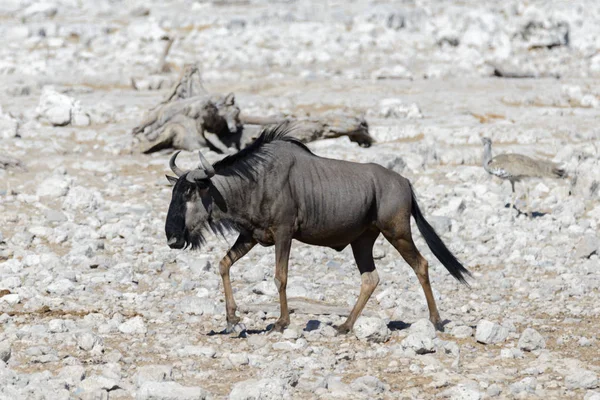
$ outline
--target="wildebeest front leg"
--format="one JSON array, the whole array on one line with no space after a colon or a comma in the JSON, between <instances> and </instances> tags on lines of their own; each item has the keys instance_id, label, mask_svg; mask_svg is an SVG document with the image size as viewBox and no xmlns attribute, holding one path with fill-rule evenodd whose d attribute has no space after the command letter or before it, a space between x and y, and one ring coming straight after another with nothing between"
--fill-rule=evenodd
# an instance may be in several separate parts
<instances>
[{"instance_id":1,"label":"wildebeest front leg","mask_svg":"<svg viewBox=\"0 0 600 400\"><path fill-rule=\"evenodd\" d=\"M356 303L346 321L341 325L337 327L338 332L343 333L347 333L353 328L354 324L364 308L369 299L379 282L379 278L375 266L372 254L372 249L379 232L367 232L356 240L351 244L353 253L358 267L361 274L361 284L360 293Z\"/></svg>"},{"instance_id":2,"label":"wildebeest front leg","mask_svg":"<svg viewBox=\"0 0 600 400\"><path fill-rule=\"evenodd\" d=\"M223 281L223 285L225 294L227 326L226 332L231 333L235 326L240 320L236 314L237 306L233 296L229 273L231 266L238 260L250 251L256 244L255 240L241 233L232 247L221 261L219 266L219 270Z\"/></svg>"},{"instance_id":3,"label":"wildebeest front leg","mask_svg":"<svg viewBox=\"0 0 600 400\"><path fill-rule=\"evenodd\" d=\"M286 290L287 285L289 257L291 245L291 237L285 237L276 241L275 247L276 249L276 268L274 281L279 293L280 303L280 317L276 322L270 332L282 332L290 324L290 319L288 310Z\"/></svg>"}]
</instances>

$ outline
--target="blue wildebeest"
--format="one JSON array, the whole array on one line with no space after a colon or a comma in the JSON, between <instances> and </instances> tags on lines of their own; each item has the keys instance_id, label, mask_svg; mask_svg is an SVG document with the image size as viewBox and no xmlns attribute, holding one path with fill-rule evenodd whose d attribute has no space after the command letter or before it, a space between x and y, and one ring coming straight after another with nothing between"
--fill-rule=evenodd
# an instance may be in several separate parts
<instances>
[{"instance_id":1,"label":"blue wildebeest","mask_svg":"<svg viewBox=\"0 0 600 400\"><path fill-rule=\"evenodd\" d=\"M308 244L330 247L340 251L350 244L361 276L361 285L359 297L347 320L336 329L343 333L349 332L379 282L371 250L380 232L394 246L415 272L424 291L430 314L430 319L438 329L443 329L430 284L427 263L416 248L411 235L410 215L415 219L417 226L433 253L456 279L464 283L468 272L447 248L420 212L410 181L400 175L377 164L362 164L324 158L314 155L304 144L286 135L295 129L295 123L284 123L264 130L252 145L212 165L199 153L201 165L196 169L185 171L176 166L177 152L172 157L169 165L178 178L166 176L174 186L166 222L166 234L169 246L177 250L186 247L197 248L204 242L203 233L209 228L216 232L232 229L240 232L236 242L221 261L219 269L223 282L226 304L227 331L231 331L238 322L229 273L231 265L245 255L258 243L264 246L275 246L276 259L275 284L279 292L280 316L272 330L281 331L290 323L286 293L288 262L292 238Z\"/></svg>"}]
</instances>

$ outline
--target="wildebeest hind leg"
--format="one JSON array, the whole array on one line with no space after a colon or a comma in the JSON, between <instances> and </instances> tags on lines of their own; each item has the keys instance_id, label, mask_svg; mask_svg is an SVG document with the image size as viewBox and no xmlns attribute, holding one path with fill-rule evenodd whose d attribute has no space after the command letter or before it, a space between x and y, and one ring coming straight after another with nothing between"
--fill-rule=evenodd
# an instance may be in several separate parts
<instances>
[{"instance_id":1,"label":"wildebeest hind leg","mask_svg":"<svg viewBox=\"0 0 600 400\"><path fill-rule=\"evenodd\" d=\"M346 321L341 325L337 327L338 332L343 333L347 333L353 328L354 324L364 308L366 304L379 282L379 278L375 266L372 254L372 249L379 232L368 231L353 242L351 244L356 263L361 274L361 284L360 293L356 303Z\"/></svg>"},{"instance_id":2,"label":"wildebeest hind leg","mask_svg":"<svg viewBox=\"0 0 600 400\"><path fill-rule=\"evenodd\" d=\"M417 249L410 235L410 229L406 238L400 238L388 237L386 234L386 239L396 248L404 259L412 268L415 272L424 292L429 310L430 320L439 331L443 331L443 325L436 306L430 283L428 271L428 263Z\"/></svg>"},{"instance_id":3,"label":"wildebeest hind leg","mask_svg":"<svg viewBox=\"0 0 600 400\"><path fill-rule=\"evenodd\" d=\"M225 293L226 309L227 327L226 332L231 333L240 320L236 313L237 307L232 292L229 272L232 265L250 251L254 247L256 243L252 238L242 234L240 234L235 243L220 262L219 269L223 282L224 291Z\"/></svg>"},{"instance_id":4,"label":"wildebeest hind leg","mask_svg":"<svg viewBox=\"0 0 600 400\"><path fill-rule=\"evenodd\" d=\"M279 293L280 303L280 317L273 326L270 332L282 332L290 324L290 319L288 310L286 290L287 285L289 256L292 238L287 236L278 239L275 244L276 252L276 268L274 280L276 286Z\"/></svg>"}]
</instances>

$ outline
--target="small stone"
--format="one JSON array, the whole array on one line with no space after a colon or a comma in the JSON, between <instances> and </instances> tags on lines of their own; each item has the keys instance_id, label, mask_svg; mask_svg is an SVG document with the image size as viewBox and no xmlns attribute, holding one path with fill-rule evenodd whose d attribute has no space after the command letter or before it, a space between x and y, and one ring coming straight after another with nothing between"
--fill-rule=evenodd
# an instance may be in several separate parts
<instances>
[{"instance_id":1,"label":"small stone","mask_svg":"<svg viewBox=\"0 0 600 400\"><path fill-rule=\"evenodd\" d=\"M575 248L575 258L589 258L593 254L597 253L600 246L600 242L597 236L589 234L583 237L578 243Z\"/></svg>"},{"instance_id":2,"label":"small stone","mask_svg":"<svg viewBox=\"0 0 600 400\"><path fill-rule=\"evenodd\" d=\"M66 195L68 191L70 183L64 176L52 176L41 181L36 190L36 195L40 197L57 198L61 197Z\"/></svg>"},{"instance_id":3,"label":"small stone","mask_svg":"<svg viewBox=\"0 0 600 400\"><path fill-rule=\"evenodd\" d=\"M510 390L513 395L518 395L523 392L528 393L534 393L537 385L537 380L533 377L526 377L520 381L510 385Z\"/></svg>"},{"instance_id":4,"label":"small stone","mask_svg":"<svg viewBox=\"0 0 600 400\"><path fill-rule=\"evenodd\" d=\"M79 348L85 351L91 351L94 347L103 345L102 340L100 337L90 332L86 332L79 335L77 339L77 343Z\"/></svg>"},{"instance_id":5,"label":"small stone","mask_svg":"<svg viewBox=\"0 0 600 400\"><path fill-rule=\"evenodd\" d=\"M502 388L497 384L491 384L487 389L487 395L490 397L495 397L499 396L502 392Z\"/></svg>"},{"instance_id":6,"label":"small stone","mask_svg":"<svg viewBox=\"0 0 600 400\"><path fill-rule=\"evenodd\" d=\"M136 396L136 400L203 400L208 398L208 392L199 387L186 387L174 382L146 382L138 389Z\"/></svg>"},{"instance_id":7,"label":"small stone","mask_svg":"<svg viewBox=\"0 0 600 400\"><path fill-rule=\"evenodd\" d=\"M289 393L288 384L282 379L270 378L260 380L252 379L236 383L232 389L229 396L229 400L276 400L290 397Z\"/></svg>"},{"instance_id":8,"label":"small stone","mask_svg":"<svg viewBox=\"0 0 600 400\"><path fill-rule=\"evenodd\" d=\"M453 387L452 387L445 391L441 393L443 398L449 398L453 400L479 400L482 398L482 394L474 388L469 387L465 385L458 385Z\"/></svg>"},{"instance_id":9,"label":"small stone","mask_svg":"<svg viewBox=\"0 0 600 400\"><path fill-rule=\"evenodd\" d=\"M599 381L597 375L593 372L589 370L580 369L572 372L565 377L565 385L567 389L594 389L599 387Z\"/></svg>"},{"instance_id":10,"label":"small stone","mask_svg":"<svg viewBox=\"0 0 600 400\"><path fill-rule=\"evenodd\" d=\"M231 363L234 367L238 367L244 365L248 365L249 363L249 359L247 354L243 353L235 353L229 355L228 358Z\"/></svg>"},{"instance_id":11,"label":"small stone","mask_svg":"<svg viewBox=\"0 0 600 400\"><path fill-rule=\"evenodd\" d=\"M459 325L452 328L450 332L450 334L457 338L461 339L465 339L471 337L473 334L473 330L471 327L463 325Z\"/></svg>"},{"instance_id":12,"label":"small stone","mask_svg":"<svg viewBox=\"0 0 600 400\"><path fill-rule=\"evenodd\" d=\"M545 348L545 340L542 335L541 335L535 330L531 328L527 328L521 335L518 343L518 347L522 350L527 351L532 351L540 349Z\"/></svg>"},{"instance_id":13,"label":"small stone","mask_svg":"<svg viewBox=\"0 0 600 400\"><path fill-rule=\"evenodd\" d=\"M57 376L63 381L68 388L72 388L78 385L86 376L84 367L80 365L70 365L60 369Z\"/></svg>"},{"instance_id":14,"label":"small stone","mask_svg":"<svg viewBox=\"0 0 600 400\"><path fill-rule=\"evenodd\" d=\"M433 341L431 338L424 336L418 336L413 334L409 334L401 343L402 347L406 349L410 349L419 354L424 354L431 353L435 352L435 346Z\"/></svg>"},{"instance_id":15,"label":"small stone","mask_svg":"<svg viewBox=\"0 0 600 400\"><path fill-rule=\"evenodd\" d=\"M381 318L373 317L368 317L360 316L357 320L354 326L354 332L356 337L360 340L379 343L389 340L391 333L388 328L386 323Z\"/></svg>"},{"instance_id":16,"label":"small stone","mask_svg":"<svg viewBox=\"0 0 600 400\"><path fill-rule=\"evenodd\" d=\"M138 368L136 379L137 386L139 387L148 382L157 382L172 381L172 367L168 365L147 365Z\"/></svg>"},{"instance_id":17,"label":"small stone","mask_svg":"<svg viewBox=\"0 0 600 400\"><path fill-rule=\"evenodd\" d=\"M361 392L370 395L383 393L386 388L384 383L377 378L373 376L363 376L354 380L349 386L356 392Z\"/></svg>"},{"instance_id":18,"label":"small stone","mask_svg":"<svg viewBox=\"0 0 600 400\"><path fill-rule=\"evenodd\" d=\"M55 281L46 288L46 291L51 294L60 295L66 295L70 293L74 289L74 285L72 281L68 279L60 279Z\"/></svg>"},{"instance_id":19,"label":"small stone","mask_svg":"<svg viewBox=\"0 0 600 400\"><path fill-rule=\"evenodd\" d=\"M0 296L0 301L5 302L10 305L15 305L19 303L21 299L19 294L7 294L1 297Z\"/></svg>"},{"instance_id":20,"label":"small stone","mask_svg":"<svg viewBox=\"0 0 600 400\"><path fill-rule=\"evenodd\" d=\"M48 324L48 328L49 332L54 333L58 333L67 332L68 330L64 320L58 319L52 319Z\"/></svg>"},{"instance_id":21,"label":"small stone","mask_svg":"<svg viewBox=\"0 0 600 400\"><path fill-rule=\"evenodd\" d=\"M11 356L11 343L7 340L0 342L0 360L7 363Z\"/></svg>"},{"instance_id":22,"label":"small stone","mask_svg":"<svg viewBox=\"0 0 600 400\"><path fill-rule=\"evenodd\" d=\"M36 113L41 117L55 126L63 126L69 124L71 120L71 110L74 104L74 100L66 95L57 92L51 87L44 87L38 107L36 109Z\"/></svg>"},{"instance_id":23,"label":"small stone","mask_svg":"<svg viewBox=\"0 0 600 400\"><path fill-rule=\"evenodd\" d=\"M118 388L118 381L105 377L101 375L93 375L81 381L77 387L85 393L96 393L99 391L109 391Z\"/></svg>"},{"instance_id":24,"label":"small stone","mask_svg":"<svg viewBox=\"0 0 600 400\"><path fill-rule=\"evenodd\" d=\"M419 119L423 119L423 114L416 103L405 104L401 99L390 98L381 100L379 107L380 107L379 113L381 117L388 118L396 118Z\"/></svg>"},{"instance_id":25,"label":"small stone","mask_svg":"<svg viewBox=\"0 0 600 400\"><path fill-rule=\"evenodd\" d=\"M480 320L476 328L476 332L475 336L477 341L484 344L491 344L500 343L505 341L509 334L509 330L505 327L493 322L485 320Z\"/></svg>"},{"instance_id":26,"label":"small stone","mask_svg":"<svg viewBox=\"0 0 600 400\"><path fill-rule=\"evenodd\" d=\"M299 332L297 327L291 326L290 326L286 328L283 333L282 336L284 339L297 339L299 336L300 338L300 332Z\"/></svg>"},{"instance_id":27,"label":"small stone","mask_svg":"<svg viewBox=\"0 0 600 400\"><path fill-rule=\"evenodd\" d=\"M127 334L143 334L147 333L147 329L143 319L141 316L137 316L132 318L121 324L120 324L118 328L120 332Z\"/></svg>"},{"instance_id":28,"label":"small stone","mask_svg":"<svg viewBox=\"0 0 600 400\"><path fill-rule=\"evenodd\" d=\"M409 329L409 333L417 336L426 337L432 339L436 339L436 333L435 328L432 322L427 319L421 319L411 325Z\"/></svg>"}]
</instances>

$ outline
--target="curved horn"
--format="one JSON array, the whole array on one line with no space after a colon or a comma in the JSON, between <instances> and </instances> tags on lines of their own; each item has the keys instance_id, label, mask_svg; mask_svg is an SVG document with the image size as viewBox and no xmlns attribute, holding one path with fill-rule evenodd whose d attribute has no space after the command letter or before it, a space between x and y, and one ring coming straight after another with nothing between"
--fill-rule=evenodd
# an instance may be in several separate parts
<instances>
[{"instance_id":1,"label":"curved horn","mask_svg":"<svg viewBox=\"0 0 600 400\"><path fill-rule=\"evenodd\" d=\"M199 168L191 170L186 176L186 179L188 182L195 183L195 182L209 178L205 170Z\"/></svg>"},{"instance_id":2,"label":"curved horn","mask_svg":"<svg viewBox=\"0 0 600 400\"><path fill-rule=\"evenodd\" d=\"M205 158L202 154L200 150L199 152L199 157L201 164L204 169L207 178L210 178L215 175L215 171L213 167Z\"/></svg>"},{"instance_id":3,"label":"curved horn","mask_svg":"<svg viewBox=\"0 0 600 400\"><path fill-rule=\"evenodd\" d=\"M175 161L178 155L181 151L176 151L178 152L174 153L169 162L169 165L171 169L176 176L178 177L182 176L185 172L178 167L176 166Z\"/></svg>"}]
</instances>

